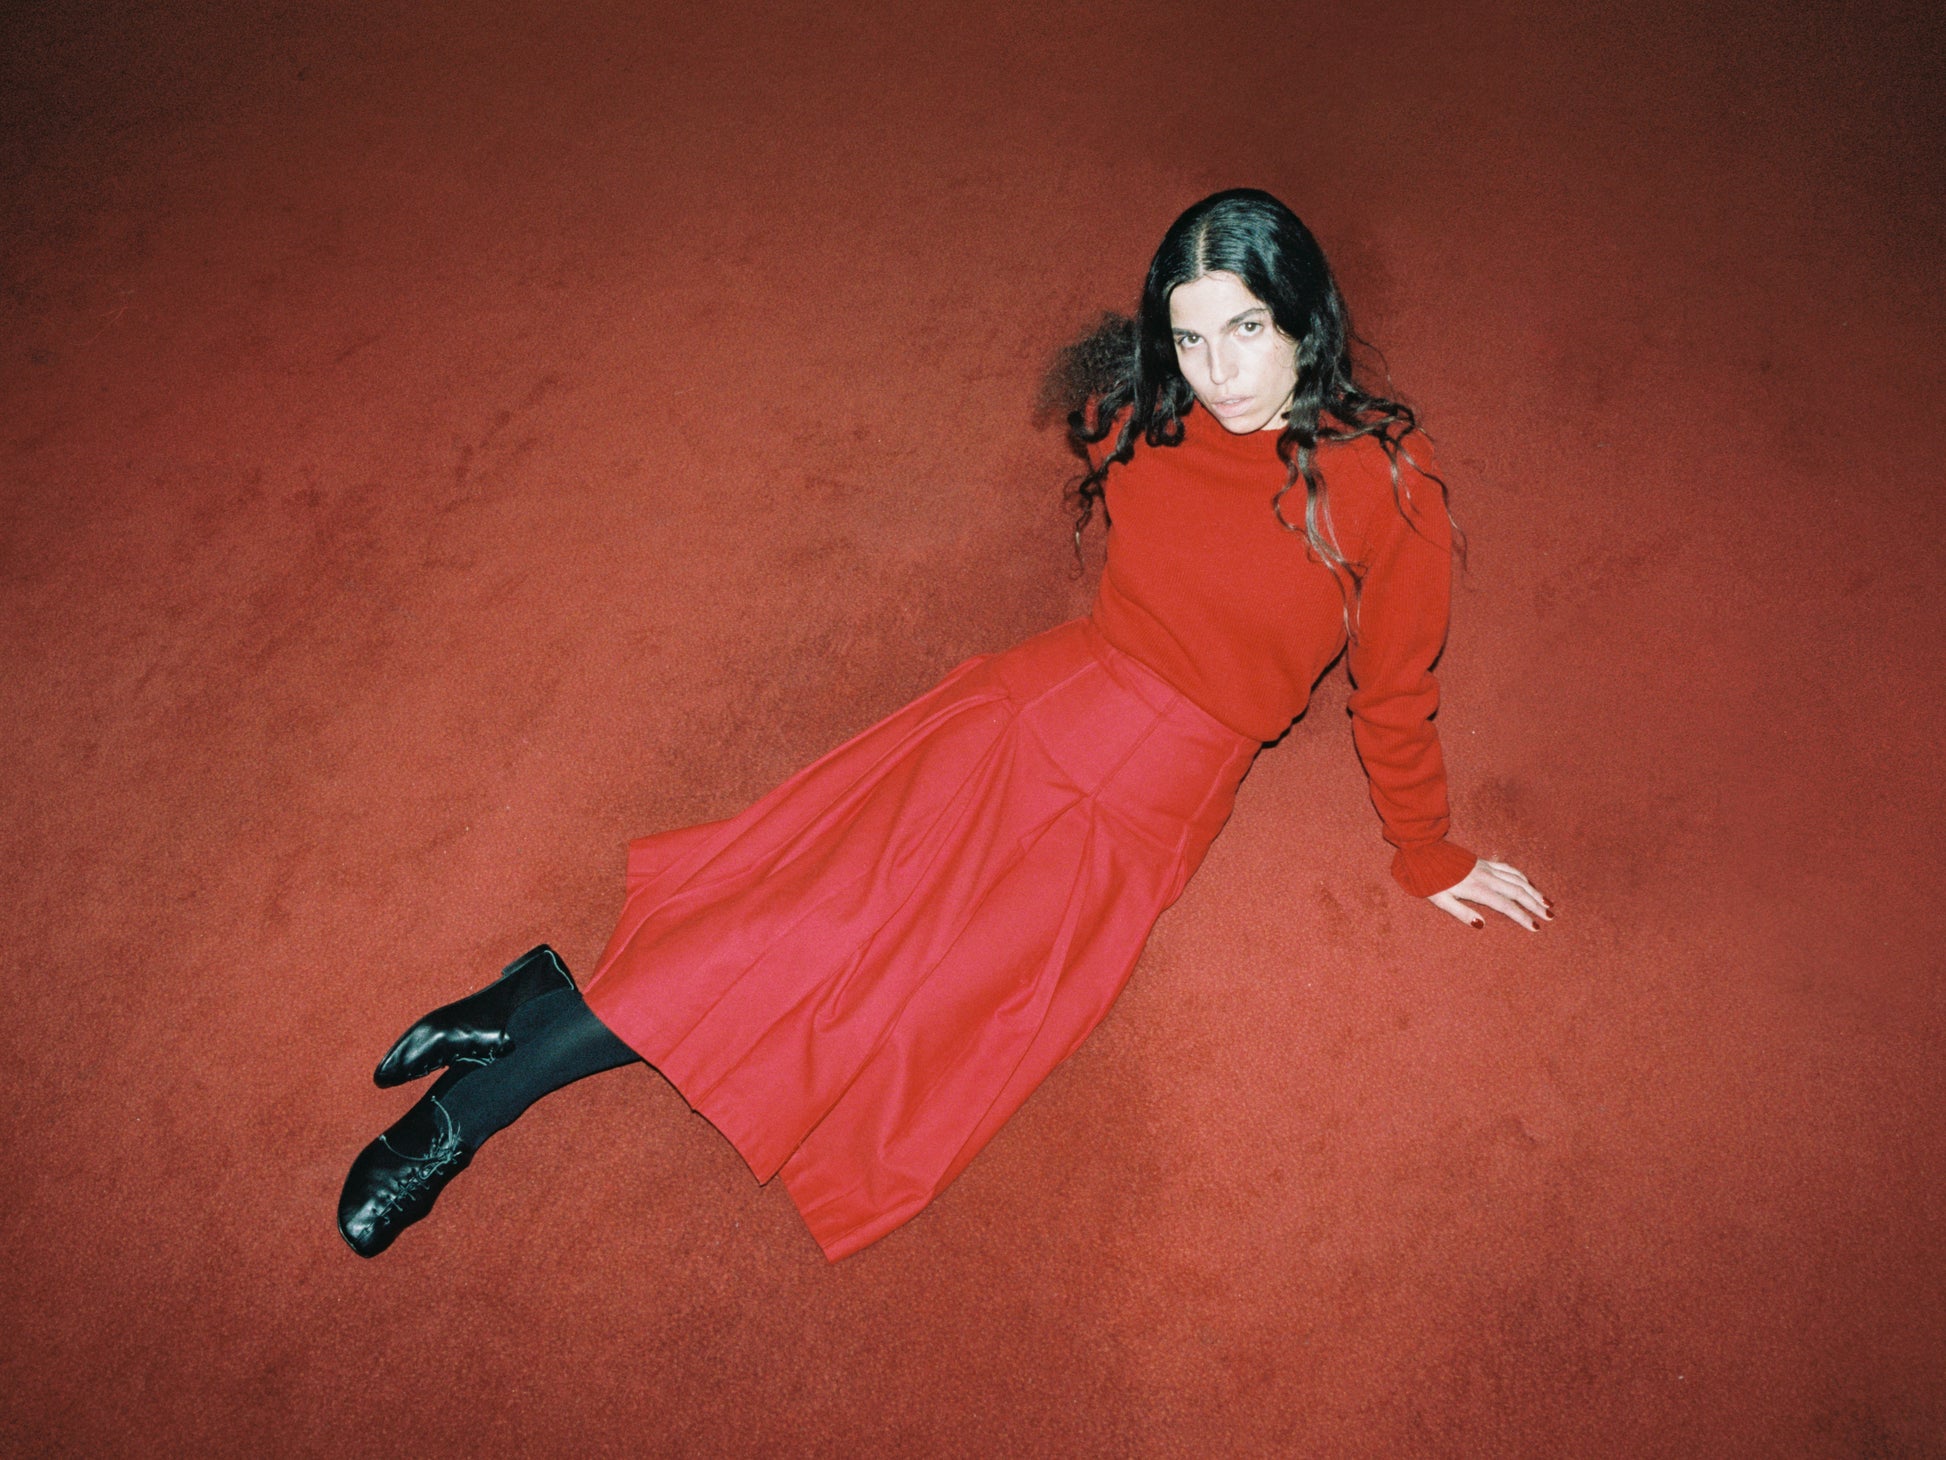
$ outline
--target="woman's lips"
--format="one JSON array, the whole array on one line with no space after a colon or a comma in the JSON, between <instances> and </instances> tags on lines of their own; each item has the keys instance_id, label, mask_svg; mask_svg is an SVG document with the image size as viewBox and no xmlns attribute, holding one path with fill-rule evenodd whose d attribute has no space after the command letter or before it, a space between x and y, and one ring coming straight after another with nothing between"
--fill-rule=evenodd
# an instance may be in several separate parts
<instances>
[{"instance_id":1,"label":"woman's lips","mask_svg":"<svg viewBox=\"0 0 1946 1460\"><path fill-rule=\"evenodd\" d=\"M1236 415L1247 411L1251 403L1250 398L1232 398L1214 401L1210 405L1211 410L1220 415Z\"/></svg>"}]
</instances>

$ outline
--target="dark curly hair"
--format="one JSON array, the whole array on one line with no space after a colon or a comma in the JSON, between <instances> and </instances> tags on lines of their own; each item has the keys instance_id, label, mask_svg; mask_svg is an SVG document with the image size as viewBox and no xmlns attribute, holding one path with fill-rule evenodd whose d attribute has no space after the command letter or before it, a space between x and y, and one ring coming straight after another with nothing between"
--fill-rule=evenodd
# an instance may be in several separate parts
<instances>
[{"instance_id":1,"label":"dark curly hair","mask_svg":"<svg viewBox=\"0 0 1946 1460\"><path fill-rule=\"evenodd\" d=\"M1099 504L1106 520L1104 483L1112 466L1129 461L1138 438L1157 448L1180 444L1194 393L1178 365L1169 312L1170 294L1179 286L1217 271L1234 275L1269 308L1278 329L1296 343L1297 384L1276 449L1289 474L1269 504L1281 526L1304 533L1313 554L1347 587L1348 614L1362 580L1363 566L1344 557L1332 533L1324 479L1316 464L1317 444L1376 437L1389 459L1395 504L1406 515L1399 460L1420 469L1404 440L1420 427L1412 408L1359 385L1352 356L1353 334L1346 306L1317 240L1290 209L1266 192L1240 188L1211 195L1192 206L1171 225L1150 264L1136 319L1105 313L1091 332L1059 352L1043 386L1042 411L1066 413L1069 444L1088 469L1071 483L1077 551ZM1282 508L1286 493L1301 480L1306 491L1302 524L1290 522ZM1099 459L1090 449L1112 436L1112 445ZM1423 472L1438 487L1446 510L1444 481Z\"/></svg>"}]
</instances>

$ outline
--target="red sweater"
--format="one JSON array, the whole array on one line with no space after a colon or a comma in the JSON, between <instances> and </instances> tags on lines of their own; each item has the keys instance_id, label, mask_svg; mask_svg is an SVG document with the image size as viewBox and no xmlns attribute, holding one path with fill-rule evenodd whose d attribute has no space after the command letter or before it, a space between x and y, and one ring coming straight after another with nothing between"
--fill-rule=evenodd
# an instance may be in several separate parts
<instances>
[{"instance_id":1,"label":"red sweater","mask_svg":"<svg viewBox=\"0 0 1946 1460\"><path fill-rule=\"evenodd\" d=\"M1311 688L1346 644L1343 599L1328 569L1307 557L1305 536L1282 528L1269 505L1285 475L1273 430L1236 436L1198 406L1185 418L1186 438L1177 448L1137 446L1131 462L1112 468L1105 483L1110 526L1106 565L1092 617L1109 641L1150 667L1212 716L1254 740L1274 740L1306 706ZM1430 668L1445 640L1449 612L1451 543L1439 489L1401 461L1401 485L1412 515L1409 522L1395 504L1386 456L1375 440L1321 446L1318 459L1336 543L1347 558L1366 567L1356 638L1348 654L1354 739L1387 840L1396 848L1392 872L1407 892L1424 897L1458 883L1474 865L1475 855L1446 840L1449 822L1446 776L1435 724L1439 688ZM1284 499L1285 516L1301 525L1305 492L1301 480ZM1420 436L1410 447L1424 461L1428 450Z\"/></svg>"}]
</instances>

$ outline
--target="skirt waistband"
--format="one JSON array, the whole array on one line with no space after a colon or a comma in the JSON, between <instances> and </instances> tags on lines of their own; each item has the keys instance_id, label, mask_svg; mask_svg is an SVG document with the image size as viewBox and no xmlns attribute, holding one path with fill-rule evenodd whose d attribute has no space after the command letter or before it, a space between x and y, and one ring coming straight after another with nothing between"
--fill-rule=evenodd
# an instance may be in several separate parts
<instances>
[{"instance_id":1,"label":"skirt waistband","mask_svg":"<svg viewBox=\"0 0 1946 1460\"><path fill-rule=\"evenodd\" d=\"M1011 699L1024 703L1038 697L1093 661L1123 689L1160 715L1166 715L1197 731L1206 731L1215 743L1239 742L1256 749L1259 743L1243 736L1201 708L1149 666L1112 644L1089 616L1065 622L986 660Z\"/></svg>"},{"instance_id":2,"label":"skirt waistband","mask_svg":"<svg viewBox=\"0 0 1946 1460\"><path fill-rule=\"evenodd\" d=\"M1200 824L1220 802L1227 815L1227 797L1261 746L1215 719L1146 666L1109 643L1090 619L1077 619L1035 637L978 665L1014 706L1022 729L1072 785L1142 823L1146 833L1165 840L1180 837L1186 824Z\"/></svg>"}]
</instances>

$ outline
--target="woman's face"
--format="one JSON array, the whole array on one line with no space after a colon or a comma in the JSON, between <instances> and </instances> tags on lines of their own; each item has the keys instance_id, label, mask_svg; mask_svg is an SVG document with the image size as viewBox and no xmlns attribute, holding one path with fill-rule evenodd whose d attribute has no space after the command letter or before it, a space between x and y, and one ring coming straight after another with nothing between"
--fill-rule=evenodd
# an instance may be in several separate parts
<instances>
[{"instance_id":1,"label":"woman's face","mask_svg":"<svg viewBox=\"0 0 1946 1460\"><path fill-rule=\"evenodd\" d=\"M1232 433L1241 434L1282 427L1284 414L1294 393L1297 377L1296 342L1277 328L1270 310L1236 275L1216 271L1178 286L1169 297L1170 320L1179 365L1198 400Z\"/></svg>"}]
</instances>

